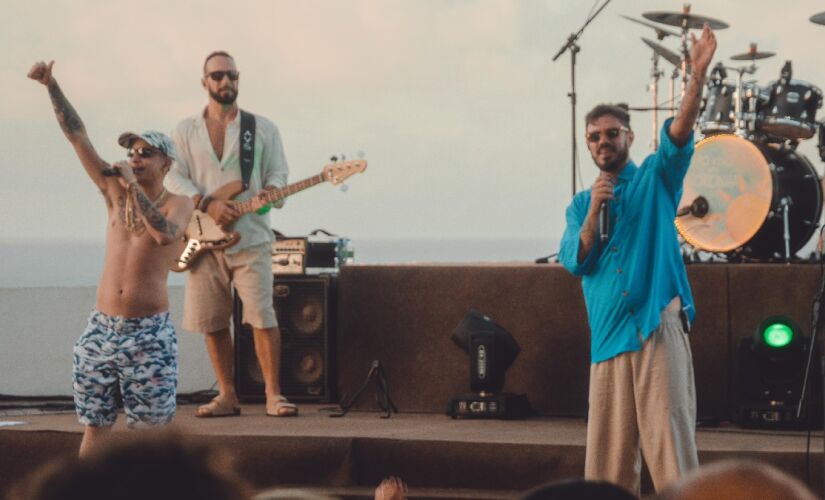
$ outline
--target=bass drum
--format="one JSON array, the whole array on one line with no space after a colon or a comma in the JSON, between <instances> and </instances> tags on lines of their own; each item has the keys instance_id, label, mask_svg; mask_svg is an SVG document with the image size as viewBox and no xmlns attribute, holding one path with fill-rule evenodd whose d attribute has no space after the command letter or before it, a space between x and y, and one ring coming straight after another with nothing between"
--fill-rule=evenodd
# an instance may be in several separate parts
<instances>
[{"instance_id":1,"label":"bass drum","mask_svg":"<svg viewBox=\"0 0 825 500\"><path fill-rule=\"evenodd\" d=\"M693 158L684 182L684 188L675 223L679 232L685 240L697 249L710 252L735 253L757 260L783 259L785 255L784 212L787 206L789 233L789 248L791 257L809 241L816 229L822 211L822 189L816 172L808 159L789 148L755 143L736 135L725 134L708 137L696 144Z\"/></svg>"}]
</instances>

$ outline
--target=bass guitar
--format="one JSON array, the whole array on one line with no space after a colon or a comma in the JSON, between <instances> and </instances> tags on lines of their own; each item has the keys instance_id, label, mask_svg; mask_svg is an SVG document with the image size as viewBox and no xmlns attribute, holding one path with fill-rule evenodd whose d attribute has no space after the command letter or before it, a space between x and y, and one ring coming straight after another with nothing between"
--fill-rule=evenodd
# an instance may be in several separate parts
<instances>
[{"instance_id":1,"label":"bass guitar","mask_svg":"<svg viewBox=\"0 0 825 500\"><path fill-rule=\"evenodd\" d=\"M337 186L354 174L363 172L367 166L366 160L361 159L336 162L326 165L319 174L275 190L268 190L243 201L232 200L244 190L241 180L229 182L210 194L213 199L227 201L242 215L256 211L270 203L276 202L298 192L327 181ZM195 209L182 239L180 255L169 268L174 272L183 272L189 270L202 254L206 252L230 247L240 241L240 234L220 225L205 212Z\"/></svg>"}]
</instances>

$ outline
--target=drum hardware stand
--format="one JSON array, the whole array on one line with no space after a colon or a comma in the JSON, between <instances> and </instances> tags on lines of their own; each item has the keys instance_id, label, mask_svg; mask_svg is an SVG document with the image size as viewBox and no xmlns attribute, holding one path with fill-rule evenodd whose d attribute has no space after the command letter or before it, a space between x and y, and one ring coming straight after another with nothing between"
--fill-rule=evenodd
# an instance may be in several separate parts
<instances>
[{"instance_id":1,"label":"drum hardware stand","mask_svg":"<svg viewBox=\"0 0 825 500\"><path fill-rule=\"evenodd\" d=\"M790 239L789 216L790 207L792 203L791 197L783 197L780 201L780 206L783 213L783 235L785 246L785 259L786 263L790 263L791 259L790 250Z\"/></svg>"},{"instance_id":2,"label":"drum hardware stand","mask_svg":"<svg viewBox=\"0 0 825 500\"><path fill-rule=\"evenodd\" d=\"M552 59L554 63L564 52L569 50L571 55L571 91L567 94L570 99L571 105L571 148L572 161L571 165L572 173L572 196L576 195L577 150L576 129L576 105L577 99L575 79L576 54L580 51L580 47L576 43L585 29L598 15L608 4L611 0L605 0L604 4L588 17L583 26L575 33L570 35L565 43Z\"/></svg>"},{"instance_id":3,"label":"drum hardware stand","mask_svg":"<svg viewBox=\"0 0 825 500\"><path fill-rule=\"evenodd\" d=\"M669 118L673 118L675 115L676 104L675 89L675 81L679 78L680 72L680 68L675 68L671 74L669 90L669 101L671 105L671 110Z\"/></svg>"},{"instance_id":4,"label":"drum hardware stand","mask_svg":"<svg viewBox=\"0 0 825 500\"><path fill-rule=\"evenodd\" d=\"M755 117L756 101L757 97L753 95L747 96L749 100L748 108L755 111L749 111L746 117L742 108L743 94L743 74L754 74L756 70L755 63L749 66L735 67L728 67L720 65L723 69L735 71L737 75L736 86L736 92L734 98L734 111L736 119L736 126L737 130L746 130L750 133L755 132L756 115Z\"/></svg>"},{"instance_id":5,"label":"drum hardware stand","mask_svg":"<svg viewBox=\"0 0 825 500\"><path fill-rule=\"evenodd\" d=\"M688 47L688 20L686 17L682 20L681 33L681 51L682 55L681 74L680 98L684 98L686 90L688 78L688 68L689 64L688 62L690 54ZM683 5L683 14L688 14L689 16L691 5L687 3Z\"/></svg>"},{"instance_id":6,"label":"drum hardware stand","mask_svg":"<svg viewBox=\"0 0 825 500\"><path fill-rule=\"evenodd\" d=\"M663 71L659 70L659 55L654 49L652 57L651 82L647 89L652 93L653 106L654 108L652 114L652 134L651 147L652 151L656 151L658 147L658 81L663 75Z\"/></svg>"}]
</instances>

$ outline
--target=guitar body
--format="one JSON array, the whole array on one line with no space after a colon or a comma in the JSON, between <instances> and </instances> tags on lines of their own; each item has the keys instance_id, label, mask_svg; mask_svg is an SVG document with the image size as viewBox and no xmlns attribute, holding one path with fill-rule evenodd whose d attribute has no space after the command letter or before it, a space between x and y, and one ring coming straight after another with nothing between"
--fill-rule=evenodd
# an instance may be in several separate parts
<instances>
[{"instance_id":1,"label":"guitar body","mask_svg":"<svg viewBox=\"0 0 825 500\"><path fill-rule=\"evenodd\" d=\"M213 199L231 202L240 215L256 211L266 204L276 202L295 193L324 182L337 185L356 173L361 173L367 168L366 160L348 160L326 165L320 174L297 182L279 189L268 190L249 199L241 201L231 201L245 190L240 180L227 183L211 193ZM231 247L240 240L240 234L228 228L219 226L208 214L195 209L185 232L185 236L180 242L177 254L180 257L171 264L170 270L177 272L188 271L204 252Z\"/></svg>"},{"instance_id":2,"label":"guitar body","mask_svg":"<svg viewBox=\"0 0 825 500\"><path fill-rule=\"evenodd\" d=\"M176 254L180 256L172 263L170 270L177 272L183 272L189 270L203 252L231 247L240 240L240 233L233 231L226 231L222 228L206 213L196 209L193 213L185 231L185 235L179 244L179 248ZM242 181L232 181L218 188L211 196L215 199L227 201L232 199L243 191Z\"/></svg>"}]
</instances>

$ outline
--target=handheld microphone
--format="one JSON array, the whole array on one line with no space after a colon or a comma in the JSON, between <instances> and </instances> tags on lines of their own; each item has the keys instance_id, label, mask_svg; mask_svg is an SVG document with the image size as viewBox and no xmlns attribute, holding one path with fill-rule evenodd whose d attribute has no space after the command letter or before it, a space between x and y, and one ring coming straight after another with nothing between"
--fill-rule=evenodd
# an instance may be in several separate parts
<instances>
[{"instance_id":1,"label":"handheld microphone","mask_svg":"<svg viewBox=\"0 0 825 500\"><path fill-rule=\"evenodd\" d=\"M601 202L599 210L599 238L602 243L606 242L609 238L610 229L609 224L610 224L609 209L608 201L605 200Z\"/></svg>"},{"instance_id":2,"label":"handheld microphone","mask_svg":"<svg viewBox=\"0 0 825 500\"><path fill-rule=\"evenodd\" d=\"M106 168L102 169L102 175L105 177L114 177L121 176L121 174L120 169L116 166L112 166L114 167Z\"/></svg>"}]
</instances>

